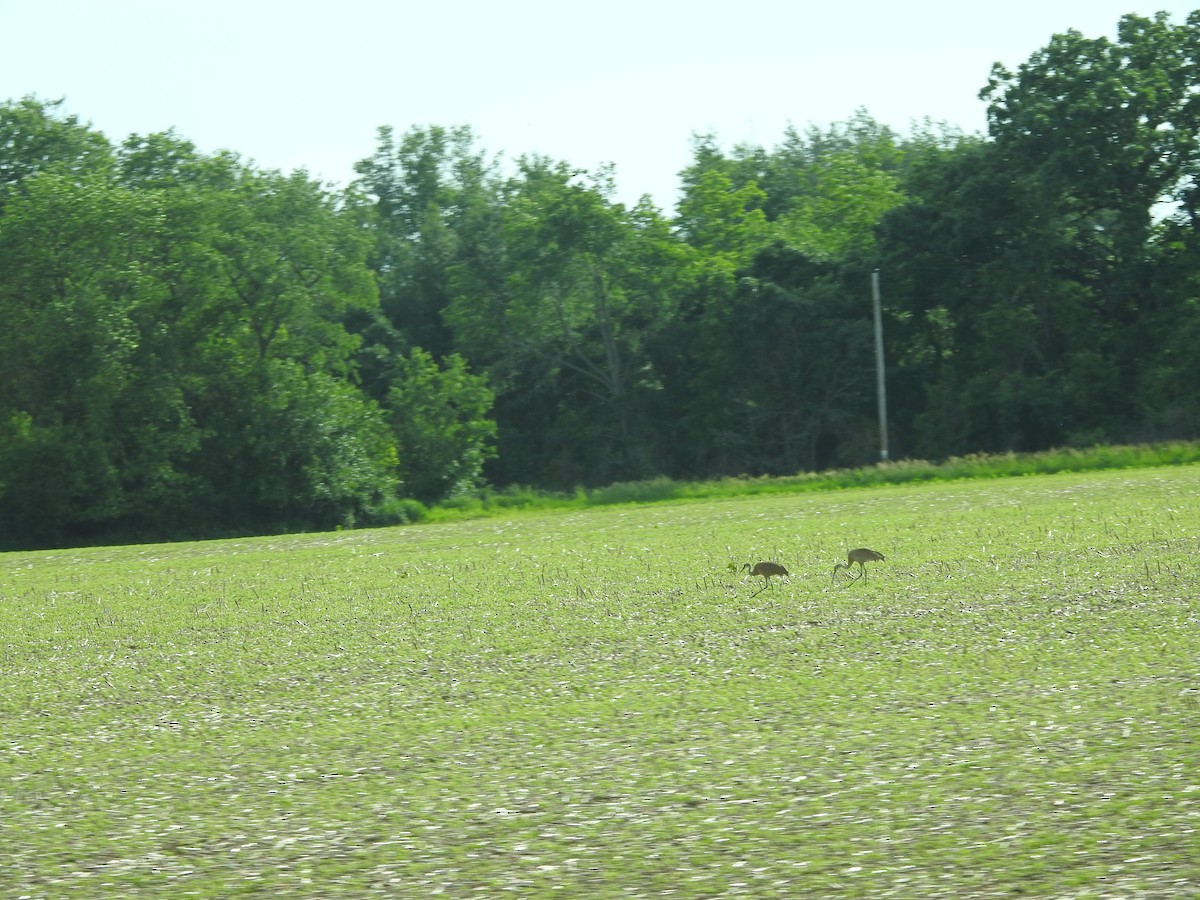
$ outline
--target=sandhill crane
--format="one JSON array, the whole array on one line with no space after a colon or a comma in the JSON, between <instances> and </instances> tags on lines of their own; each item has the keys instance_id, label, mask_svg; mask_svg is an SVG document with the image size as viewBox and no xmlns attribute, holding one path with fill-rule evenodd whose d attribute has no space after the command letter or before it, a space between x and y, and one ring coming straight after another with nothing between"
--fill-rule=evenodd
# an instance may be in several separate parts
<instances>
[{"instance_id":1,"label":"sandhill crane","mask_svg":"<svg viewBox=\"0 0 1200 900\"><path fill-rule=\"evenodd\" d=\"M846 563L837 563L833 570L832 576L835 580L839 570L844 568L848 570L856 563L859 567L859 578L865 573L865 563L886 560L884 555L874 550L866 548L857 548L848 552Z\"/></svg>"},{"instance_id":2,"label":"sandhill crane","mask_svg":"<svg viewBox=\"0 0 1200 900\"><path fill-rule=\"evenodd\" d=\"M757 562L751 569L750 563L746 563L742 569L749 571L751 576L762 576L764 579L764 586L754 593L755 594L769 586L771 577L777 576L786 578L789 574L787 570L784 566L777 563L765 561Z\"/></svg>"}]
</instances>

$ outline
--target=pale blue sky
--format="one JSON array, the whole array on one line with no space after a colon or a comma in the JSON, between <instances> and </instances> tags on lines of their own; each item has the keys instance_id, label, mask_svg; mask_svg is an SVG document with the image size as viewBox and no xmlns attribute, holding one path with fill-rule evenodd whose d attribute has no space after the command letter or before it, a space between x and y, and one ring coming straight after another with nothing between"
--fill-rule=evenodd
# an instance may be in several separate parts
<instances>
[{"instance_id":1,"label":"pale blue sky","mask_svg":"<svg viewBox=\"0 0 1200 900\"><path fill-rule=\"evenodd\" d=\"M726 147L743 140L774 147L788 124L824 126L849 119L858 107L901 131L926 116L975 132L985 128L985 105L977 99L994 61L1014 68L1066 28L1112 37L1122 14L1166 11L1180 25L1194 4L1156 0L1019 0L994 5L953 0L869 0L811 3L800 0L743 0L721 4L676 0L421 2L381 0L1 0L0 99L66 97L66 107L114 140L172 128L207 152L230 148L264 168L306 169L315 177L342 184L353 178L352 163L373 153L377 126L470 125L489 154L541 153L586 169L614 162L619 198L631 202L646 192L664 209L675 203L679 171L689 163L692 133L713 131Z\"/></svg>"}]
</instances>

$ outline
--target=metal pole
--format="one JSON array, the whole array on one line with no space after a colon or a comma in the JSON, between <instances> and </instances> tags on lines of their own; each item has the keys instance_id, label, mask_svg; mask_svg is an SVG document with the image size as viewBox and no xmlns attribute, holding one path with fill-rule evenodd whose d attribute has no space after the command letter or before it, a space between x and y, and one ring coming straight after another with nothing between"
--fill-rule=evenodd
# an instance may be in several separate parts
<instances>
[{"instance_id":1,"label":"metal pole","mask_svg":"<svg viewBox=\"0 0 1200 900\"><path fill-rule=\"evenodd\" d=\"M889 460L886 392L881 307L879 281L879 270L875 269L872 274L872 287L877 379L878 410L880 434L880 460L885 461Z\"/></svg>"}]
</instances>

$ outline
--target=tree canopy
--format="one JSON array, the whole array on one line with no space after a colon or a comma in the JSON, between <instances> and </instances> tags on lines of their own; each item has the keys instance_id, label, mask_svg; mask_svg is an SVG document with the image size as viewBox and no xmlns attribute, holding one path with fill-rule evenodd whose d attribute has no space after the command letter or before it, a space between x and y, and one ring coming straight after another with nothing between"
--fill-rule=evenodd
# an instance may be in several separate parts
<instances>
[{"instance_id":1,"label":"tree canopy","mask_svg":"<svg viewBox=\"0 0 1200 900\"><path fill-rule=\"evenodd\" d=\"M970 136L928 121L900 134L859 109L843 124L787 130L776 146L722 146L715 135L696 135L676 212L614 200L615 173L532 155L507 161L482 149L469 127L381 128L352 185L330 189L301 172L263 171L229 151L206 155L173 131L112 141L54 103L26 97L0 107L0 546L152 539L399 522L418 505L514 484L561 490L643 478L766 474L870 463L877 446L869 289L872 269L882 273L893 455L938 458L969 452L1197 436L1200 360L1200 12L1184 21L1124 16L1114 39L1061 33L1013 71L997 64L979 95L988 106L988 133Z\"/></svg>"}]
</instances>

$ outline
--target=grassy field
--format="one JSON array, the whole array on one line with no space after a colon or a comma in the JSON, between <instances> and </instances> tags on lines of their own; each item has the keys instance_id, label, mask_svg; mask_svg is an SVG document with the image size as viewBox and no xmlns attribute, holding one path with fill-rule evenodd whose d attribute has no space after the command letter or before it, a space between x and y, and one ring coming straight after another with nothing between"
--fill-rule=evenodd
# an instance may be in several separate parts
<instances>
[{"instance_id":1,"label":"grassy field","mask_svg":"<svg viewBox=\"0 0 1200 900\"><path fill-rule=\"evenodd\" d=\"M0 555L0 897L726 897L1200 897L1200 465L588 509L321 535ZM857 582L832 582L831 567L848 548L866 545L888 554ZM739 566L762 559L782 561L793 577L758 593Z\"/></svg>"}]
</instances>

